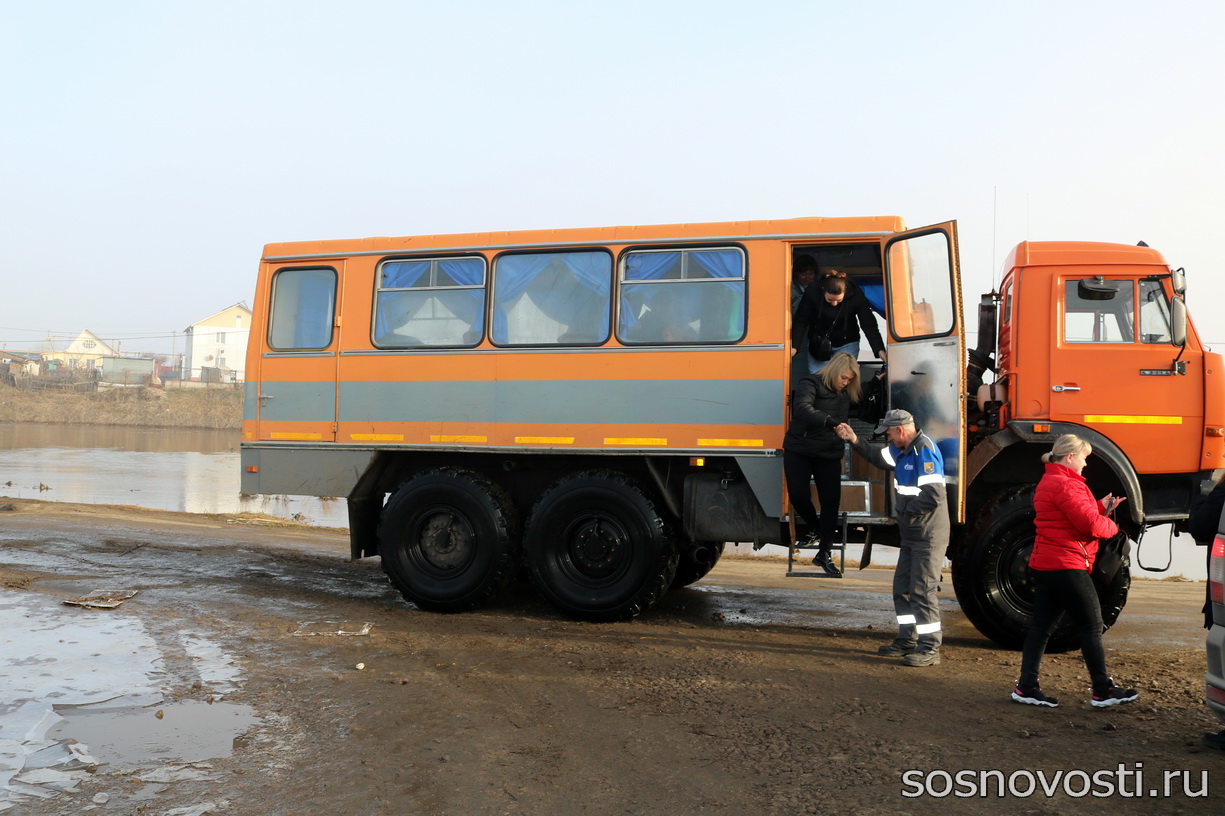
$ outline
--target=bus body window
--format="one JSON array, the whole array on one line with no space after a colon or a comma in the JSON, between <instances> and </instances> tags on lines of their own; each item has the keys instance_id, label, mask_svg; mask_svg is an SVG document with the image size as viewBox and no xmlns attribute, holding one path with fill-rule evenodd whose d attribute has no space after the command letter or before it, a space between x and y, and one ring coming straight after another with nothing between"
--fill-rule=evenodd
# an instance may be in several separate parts
<instances>
[{"instance_id":1,"label":"bus body window","mask_svg":"<svg viewBox=\"0 0 1225 816\"><path fill-rule=\"evenodd\" d=\"M743 339L745 331L746 284L745 255L738 247L695 250L649 250L628 252L622 259L618 339L627 344L729 343Z\"/></svg>"},{"instance_id":2,"label":"bus body window","mask_svg":"<svg viewBox=\"0 0 1225 816\"><path fill-rule=\"evenodd\" d=\"M375 303L374 345L385 348L473 347L481 341L484 333L484 302L486 269L484 257L389 260L381 264Z\"/></svg>"},{"instance_id":3,"label":"bus body window","mask_svg":"<svg viewBox=\"0 0 1225 816\"><path fill-rule=\"evenodd\" d=\"M494 263L491 341L498 346L598 345L608 340L611 310L612 257L605 251L578 251L574 252L514 253L499 256Z\"/></svg>"},{"instance_id":4,"label":"bus body window","mask_svg":"<svg viewBox=\"0 0 1225 816\"><path fill-rule=\"evenodd\" d=\"M314 350L326 348L332 343L337 282L337 272L329 268L287 268L278 271L273 277L268 342L270 348L276 350Z\"/></svg>"}]
</instances>

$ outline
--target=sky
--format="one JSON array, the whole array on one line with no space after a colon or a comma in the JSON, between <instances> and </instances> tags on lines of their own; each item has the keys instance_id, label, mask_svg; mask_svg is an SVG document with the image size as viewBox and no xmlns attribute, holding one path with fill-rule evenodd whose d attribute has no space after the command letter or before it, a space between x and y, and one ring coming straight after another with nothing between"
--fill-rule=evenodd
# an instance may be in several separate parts
<instances>
[{"instance_id":1,"label":"sky","mask_svg":"<svg viewBox=\"0 0 1225 816\"><path fill-rule=\"evenodd\" d=\"M1225 351L1225 282L1214 246L1225 211L1224 4L1197 2L820 2L677 0L466 2L271 0L0 0L0 349L44 350L49 337L61 347L86 328L129 353L183 351L183 329L237 302L252 303L257 264L265 242L496 230L833 216L900 215L911 227L957 219L969 327L980 294L992 290L1009 249L1021 240L1145 241L1188 274L1188 306L1201 337Z\"/></svg>"}]
</instances>

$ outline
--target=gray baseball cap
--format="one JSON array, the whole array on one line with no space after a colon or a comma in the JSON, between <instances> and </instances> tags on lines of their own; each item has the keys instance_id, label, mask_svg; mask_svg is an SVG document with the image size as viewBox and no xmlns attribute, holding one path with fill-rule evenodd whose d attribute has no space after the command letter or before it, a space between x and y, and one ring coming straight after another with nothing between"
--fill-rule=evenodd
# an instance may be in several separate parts
<instances>
[{"instance_id":1,"label":"gray baseball cap","mask_svg":"<svg viewBox=\"0 0 1225 816\"><path fill-rule=\"evenodd\" d=\"M891 409L886 413L884 417L875 429L876 434L883 433L888 427L897 427L907 425L914 425L915 421L913 416L910 412L900 409Z\"/></svg>"}]
</instances>

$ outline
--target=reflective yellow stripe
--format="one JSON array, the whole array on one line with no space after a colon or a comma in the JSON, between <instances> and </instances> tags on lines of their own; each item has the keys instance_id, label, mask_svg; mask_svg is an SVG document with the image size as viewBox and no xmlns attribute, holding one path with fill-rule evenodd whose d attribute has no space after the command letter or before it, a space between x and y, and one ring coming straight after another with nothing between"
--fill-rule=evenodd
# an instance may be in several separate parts
<instances>
[{"instance_id":1,"label":"reflective yellow stripe","mask_svg":"<svg viewBox=\"0 0 1225 816\"><path fill-rule=\"evenodd\" d=\"M700 446L721 447L760 447L764 445L764 441L759 439L698 439L696 443Z\"/></svg>"},{"instance_id":2,"label":"reflective yellow stripe","mask_svg":"<svg viewBox=\"0 0 1225 816\"><path fill-rule=\"evenodd\" d=\"M517 444L574 444L574 437L540 437L518 436L513 439Z\"/></svg>"},{"instance_id":3,"label":"reflective yellow stripe","mask_svg":"<svg viewBox=\"0 0 1225 816\"><path fill-rule=\"evenodd\" d=\"M1183 424L1183 418L1179 416L1154 416L1132 415L1085 415L1083 420L1087 423L1132 424L1156 424L1179 425Z\"/></svg>"},{"instance_id":4,"label":"reflective yellow stripe","mask_svg":"<svg viewBox=\"0 0 1225 816\"><path fill-rule=\"evenodd\" d=\"M404 441L404 434L351 434L350 438L355 441Z\"/></svg>"},{"instance_id":5,"label":"reflective yellow stripe","mask_svg":"<svg viewBox=\"0 0 1225 816\"><path fill-rule=\"evenodd\" d=\"M642 445L655 446L667 446L667 438L604 438L604 445L638 446Z\"/></svg>"},{"instance_id":6,"label":"reflective yellow stripe","mask_svg":"<svg viewBox=\"0 0 1225 816\"><path fill-rule=\"evenodd\" d=\"M304 441L319 440L323 439L321 433L296 433L274 432L270 434L270 438L274 440L302 440Z\"/></svg>"},{"instance_id":7,"label":"reflective yellow stripe","mask_svg":"<svg viewBox=\"0 0 1225 816\"><path fill-rule=\"evenodd\" d=\"M487 436L465 435L431 435L430 441L438 443L486 443L488 440Z\"/></svg>"}]
</instances>

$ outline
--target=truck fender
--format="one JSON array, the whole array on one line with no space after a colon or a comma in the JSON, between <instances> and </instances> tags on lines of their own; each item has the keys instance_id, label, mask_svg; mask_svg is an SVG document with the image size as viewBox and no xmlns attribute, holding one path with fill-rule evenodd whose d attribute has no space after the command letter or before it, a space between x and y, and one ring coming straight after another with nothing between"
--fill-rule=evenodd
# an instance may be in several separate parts
<instances>
[{"instance_id":1,"label":"truck fender","mask_svg":"<svg viewBox=\"0 0 1225 816\"><path fill-rule=\"evenodd\" d=\"M1145 516L1143 495L1137 474L1125 453L1107 437L1092 429L1071 423L1052 422L1043 424L1049 425L1050 430L1046 432L1033 432L1033 421L1013 421L1008 423L1008 430L990 438L1001 437L1006 433L1011 433L1013 442L1021 441L1049 446L1060 436L1067 434L1075 434L1090 444L1094 454L1109 466L1122 486L1128 501L1124 506L1135 525L1143 525ZM1001 446L994 451L998 453L1005 446ZM978 471L971 473L971 480Z\"/></svg>"}]
</instances>

